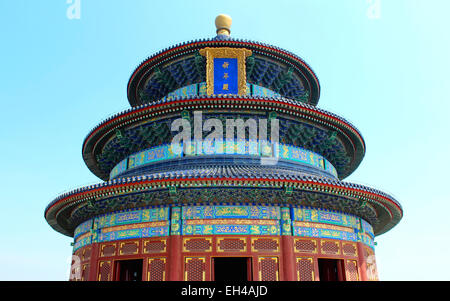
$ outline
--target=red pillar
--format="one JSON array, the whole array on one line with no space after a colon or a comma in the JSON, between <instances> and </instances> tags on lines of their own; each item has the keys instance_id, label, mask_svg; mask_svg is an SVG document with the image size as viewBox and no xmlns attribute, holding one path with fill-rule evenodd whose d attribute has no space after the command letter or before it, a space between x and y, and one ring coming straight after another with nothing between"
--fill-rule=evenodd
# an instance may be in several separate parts
<instances>
[{"instance_id":1,"label":"red pillar","mask_svg":"<svg viewBox=\"0 0 450 301\"><path fill-rule=\"evenodd\" d=\"M92 243L91 255L90 260L90 264L88 281L97 281L98 269L97 271L98 266L99 248L99 244L97 243Z\"/></svg>"},{"instance_id":2,"label":"red pillar","mask_svg":"<svg viewBox=\"0 0 450 301\"><path fill-rule=\"evenodd\" d=\"M288 281L296 281L296 270L295 266L296 266L294 253L293 238L292 236L288 235L283 235L282 238L282 245L283 267L283 278L285 278L281 280Z\"/></svg>"},{"instance_id":3,"label":"red pillar","mask_svg":"<svg viewBox=\"0 0 450 301\"><path fill-rule=\"evenodd\" d=\"M338 275L338 281L346 281L345 268L345 259L338 261L337 269Z\"/></svg>"},{"instance_id":4,"label":"red pillar","mask_svg":"<svg viewBox=\"0 0 450 301\"><path fill-rule=\"evenodd\" d=\"M363 243L359 242L357 243L358 253L358 264L360 273L360 277L361 281L368 281L367 274L367 265L366 260L364 256L364 250Z\"/></svg>"},{"instance_id":5,"label":"red pillar","mask_svg":"<svg viewBox=\"0 0 450 301\"><path fill-rule=\"evenodd\" d=\"M181 251L181 235L169 235L169 255L168 262L169 272L168 270L169 277L169 281L183 281L183 265Z\"/></svg>"}]
</instances>

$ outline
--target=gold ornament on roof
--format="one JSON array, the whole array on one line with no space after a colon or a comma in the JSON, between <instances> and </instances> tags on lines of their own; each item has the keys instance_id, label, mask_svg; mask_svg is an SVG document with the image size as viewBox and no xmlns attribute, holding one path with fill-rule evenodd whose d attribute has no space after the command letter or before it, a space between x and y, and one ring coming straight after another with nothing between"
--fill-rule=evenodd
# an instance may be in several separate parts
<instances>
[{"instance_id":1,"label":"gold ornament on roof","mask_svg":"<svg viewBox=\"0 0 450 301\"><path fill-rule=\"evenodd\" d=\"M225 35L229 36L231 32L231 27L232 21L231 17L225 14L221 14L217 16L215 20L215 24L217 29L216 31L217 35Z\"/></svg>"}]
</instances>

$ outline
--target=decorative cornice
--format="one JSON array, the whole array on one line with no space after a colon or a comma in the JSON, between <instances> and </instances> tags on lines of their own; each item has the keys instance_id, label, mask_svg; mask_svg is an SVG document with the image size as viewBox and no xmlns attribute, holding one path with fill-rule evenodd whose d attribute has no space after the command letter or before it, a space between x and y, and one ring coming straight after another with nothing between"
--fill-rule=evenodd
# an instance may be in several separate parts
<instances>
[{"instance_id":1,"label":"decorative cornice","mask_svg":"<svg viewBox=\"0 0 450 301\"><path fill-rule=\"evenodd\" d=\"M275 46L258 42L232 38L225 40L218 40L214 39L205 39L192 41L179 44L161 51L155 54L142 62L134 71L131 76L127 86L127 92L129 101L132 106L141 105L138 101L138 93L137 89L141 84L142 78L153 68L174 59L178 59L182 56L186 55L190 55L205 47L229 47L246 48L250 50L255 54L259 54L295 67L298 71L308 82L308 88L311 92L309 103L313 105L317 105L320 95L320 86L319 81L312 69L298 56L290 52Z\"/></svg>"},{"instance_id":2,"label":"decorative cornice","mask_svg":"<svg viewBox=\"0 0 450 301\"><path fill-rule=\"evenodd\" d=\"M96 127L90 131L84 141L82 151L84 160L91 171L104 180L108 179L109 173L103 173L99 168L94 155L97 148L102 146L106 137L122 127L147 119L151 119L185 110L195 110L210 109L228 110L232 109L241 110L269 111L273 110L283 114L291 115L295 118L301 118L337 131L346 138L352 147L353 157L345 171L339 171L339 178L343 179L350 174L357 168L365 154L365 145L363 137L357 129L349 122L337 115L307 104L298 103L286 98L281 97L277 98L228 95L222 96L203 96L184 98L175 98L171 100L162 100L132 108L112 116L101 123Z\"/></svg>"},{"instance_id":3,"label":"decorative cornice","mask_svg":"<svg viewBox=\"0 0 450 301\"><path fill-rule=\"evenodd\" d=\"M188 175L163 174L163 173L126 178L120 178L94 185L87 186L61 195L48 205L45 211L45 217L50 225L58 231L71 236L67 229L58 224L58 216L62 211L85 202L94 202L98 199L130 193L145 192L154 189L168 189L173 186L182 188L191 187L201 188L213 186L236 187L245 187L254 186L260 188L275 188L292 187L292 189L310 192L315 192L340 196L351 199L360 200L362 207L365 201L383 212L377 212L386 218L377 226L376 235L381 234L389 230L399 222L403 214L402 206L391 196L378 190L361 185L344 182L323 177L323 178L307 175L281 175L276 179L268 173L264 178L250 177L246 178L238 177L226 177L218 178L205 176L192 178Z\"/></svg>"}]
</instances>

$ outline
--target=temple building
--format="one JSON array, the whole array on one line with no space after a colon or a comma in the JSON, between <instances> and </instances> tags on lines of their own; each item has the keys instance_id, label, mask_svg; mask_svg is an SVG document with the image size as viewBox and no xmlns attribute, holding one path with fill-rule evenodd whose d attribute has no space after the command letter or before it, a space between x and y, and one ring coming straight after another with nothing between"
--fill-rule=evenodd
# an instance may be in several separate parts
<instances>
[{"instance_id":1,"label":"temple building","mask_svg":"<svg viewBox=\"0 0 450 301\"><path fill-rule=\"evenodd\" d=\"M402 207L393 197L379 190L343 181L360 165L365 153L365 142L360 132L344 118L317 107L320 95L319 79L308 64L295 54L268 44L230 37L231 17L220 14L216 19L216 37L187 42L162 50L143 61L131 75L127 87L127 96L131 107L103 121L89 132L82 145L83 159L90 170L104 182L82 188L60 195L45 208L45 219L54 230L73 238L73 256L70 280L101 281L203 281L220 280L265 281L353 281L378 280L374 238L392 229L403 217Z\"/></svg>"}]
</instances>

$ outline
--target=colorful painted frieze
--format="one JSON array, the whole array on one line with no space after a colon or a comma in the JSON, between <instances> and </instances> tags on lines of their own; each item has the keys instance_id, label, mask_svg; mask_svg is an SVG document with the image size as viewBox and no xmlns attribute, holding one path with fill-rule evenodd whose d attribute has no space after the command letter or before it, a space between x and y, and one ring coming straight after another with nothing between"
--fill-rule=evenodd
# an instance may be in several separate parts
<instances>
[{"instance_id":1,"label":"colorful painted frieze","mask_svg":"<svg viewBox=\"0 0 450 301\"><path fill-rule=\"evenodd\" d=\"M171 212L171 225L170 234L173 235L181 235L181 208L179 207L172 207Z\"/></svg>"},{"instance_id":2,"label":"colorful painted frieze","mask_svg":"<svg viewBox=\"0 0 450 301\"><path fill-rule=\"evenodd\" d=\"M206 96L207 94L207 87L206 82L203 82L198 85L198 95L201 96Z\"/></svg>"},{"instance_id":3,"label":"colorful painted frieze","mask_svg":"<svg viewBox=\"0 0 450 301\"><path fill-rule=\"evenodd\" d=\"M228 218L236 218L259 219L267 219L280 220L280 207L262 206L186 206L182 208L182 219L205 219Z\"/></svg>"},{"instance_id":4,"label":"colorful painted frieze","mask_svg":"<svg viewBox=\"0 0 450 301\"><path fill-rule=\"evenodd\" d=\"M367 245L373 249L374 249L374 239L368 235L364 233L360 235L360 241Z\"/></svg>"},{"instance_id":5,"label":"colorful painted frieze","mask_svg":"<svg viewBox=\"0 0 450 301\"><path fill-rule=\"evenodd\" d=\"M281 208L281 235L292 235L292 225L291 227L292 222L290 213L290 209L286 207L282 207L284 208Z\"/></svg>"},{"instance_id":6,"label":"colorful painted frieze","mask_svg":"<svg viewBox=\"0 0 450 301\"><path fill-rule=\"evenodd\" d=\"M271 206L222 205L210 206L201 205L166 208L149 208L138 210L132 210L108 214L86 221L78 226L75 231L74 251L94 242L103 242L115 240L176 235L223 235L227 234L242 235L291 235L305 237L325 238L361 242L374 249L374 239L372 226L365 221L352 215L311 208L295 208Z\"/></svg>"},{"instance_id":7,"label":"colorful painted frieze","mask_svg":"<svg viewBox=\"0 0 450 301\"><path fill-rule=\"evenodd\" d=\"M321 238L326 238L342 240L353 241L355 242L358 241L358 237L356 233L352 231L346 231L338 230L330 228L325 228L317 227L317 225L311 225L311 227L306 227L296 226L294 223L293 230L294 236L310 237Z\"/></svg>"},{"instance_id":8,"label":"colorful painted frieze","mask_svg":"<svg viewBox=\"0 0 450 301\"><path fill-rule=\"evenodd\" d=\"M88 235L88 236L83 237L75 242L74 244L73 251L75 251L85 246L92 244L92 235Z\"/></svg>"},{"instance_id":9,"label":"colorful painted frieze","mask_svg":"<svg viewBox=\"0 0 450 301\"><path fill-rule=\"evenodd\" d=\"M280 145L279 154L280 158L292 161L299 162L306 164L312 165L321 169L324 169L323 157L317 154L301 148L282 144L284 145Z\"/></svg>"},{"instance_id":10,"label":"colorful painted frieze","mask_svg":"<svg viewBox=\"0 0 450 301\"><path fill-rule=\"evenodd\" d=\"M233 235L280 235L280 231L279 222L272 220L261 220L258 222L247 220L241 220L228 219L224 220L203 220L199 222L195 220L183 220L182 235L224 235L228 234Z\"/></svg>"},{"instance_id":11,"label":"colorful painted frieze","mask_svg":"<svg viewBox=\"0 0 450 301\"><path fill-rule=\"evenodd\" d=\"M374 238L374 235L372 226L367 222L363 219L361 219L361 227L363 232L367 234L372 238Z\"/></svg>"},{"instance_id":12,"label":"colorful painted frieze","mask_svg":"<svg viewBox=\"0 0 450 301\"><path fill-rule=\"evenodd\" d=\"M130 169L150 163L157 162L162 160L166 160L170 159L179 158L181 154L175 150L171 144L167 145L164 145L146 150L130 156L128 160L128 169Z\"/></svg>"},{"instance_id":13,"label":"colorful painted frieze","mask_svg":"<svg viewBox=\"0 0 450 301\"><path fill-rule=\"evenodd\" d=\"M207 86L206 82L201 82L201 83L189 85L178 89L171 92L161 100L171 100L176 98L185 97L189 97L202 96L207 95ZM246 95L250 95L264 97L282 97L279 93L264 87L257 85L247 83ZM230 94L232 89L236 90L236 77L233 85L230 80L230 72L228 72L227 82L221 82L215 83L218 85L218 89L216 89L214 94ZM223 75L225 74L221 74L221 77L224 81Z\"/></svg>"},{"instance_id":14,"label":"colorful painted frieze","mask_svg":"<svg viewBox=\"0 0 450 301\"><path fill-rule=\"evenodd\" d=\"M167 100L170 100L175 98L184 97L190 97L198 95L198 86L197 84L193 84L178 89L172 92L167 95Z\"/></svg>"},{"instance_id":15,"label":"colorful painted frieze","mask_svg":"<svg viewBox=\"0 0 450 301\"><path fill-rule=\"evenodd\" d=\"M352 215L329 211L309 208L293 208L292 213L293 219L296 221L315 222L329 224L351 227L356 229L360 229L360 225L359 218Z\"/></svg>"},{"instance_id":16,"label":"colorful painted frieze","mask_svg":"<svg viewBox=\"0 0 450 301\"><path fill-rule=\"evenodd\" d=\"M157 222L149 223L127 226L107 228L98 230L96 242L103 242L115 240L119 240L137 238L159 237L164 236L168 236L169 232L169 221L163 221L161 222Z\"/></svg>"},{"instance_id":17,"label":"colorful painted frieze","mask_svg":"<svg viewBox=\"0 0 450 301\"><path fill-rule=\"evenodd\" d=\"M128 158L126 158L119 163L111 170L110 175L110 179L112 179L117 176L117 175L122 173L128 169Z\"/></svg>"},{"instance_id":18,"label":"colorful painted frieze","mask_svg":"<svg viewBox=\"0 0 450 301\"><path fill-rule=\"evenodd\" d=\"M127 170L143 166L144 165L164 160L168 160L185 156L214 155L222 154L258 156L267 157L276 157L287 160L311 165L322 170L325 170L337 177L337 171L329 162L320 155L304 149L297 147L260 140L242 140L226 139L222 140L207 140L199 141L193 140L189 143L164 145L149 149L130 156L128 159L124 160L115 167L111 173L111 178L115 177Z\"/></svg>"},{"instance_id":19,"label":"colorful painted frieze","mask_svg":"<svg viewBox=\"0 0 450 301\"><path fill-rule=\"evenodd\" d=\"M325 158L323 159L324 163L324 167L325 171L326 171L335 176L336 177L338 176L336 168L327 160Z\"/></svg>"},{"instance_id":20,"label":"colorful painted frieze","mask_svg":"<svg viewBox=\"0 0 450 301\"><path fill-rule=\"evenodd\" d=\"M85 233L90 231L92 229L93 225L93 218L82 223L77 227L76 228L74 232L74 238L76 239L81 235Z\"/></svg>"},{"instance_id":21,"label":"colorful painted frieze","mask_svg":"<svg viewBox=\"0 0 450 301\"><path fill-rule=\"evenodd\" d=\"M103 228L116 226L120 225L124 225L157 221L161 221L168 220L169 218L168 208L167 207L163 208L153 208L138 210L128 211L104 215L96 218L95 221L95 229L99 229Z\"/></svg>"},{"instance_id":22,"label":"colorful painted frieze","mask_svg":"<svg viewBox=\"0 0 450 301\"><path fill-rule=\"evenodd\" d=\"M261 86L255 85L253 85L253 91L252 95L254 96L271 97L280 97L281 95L271 90Z\"/></svg>"}]
</instances>

